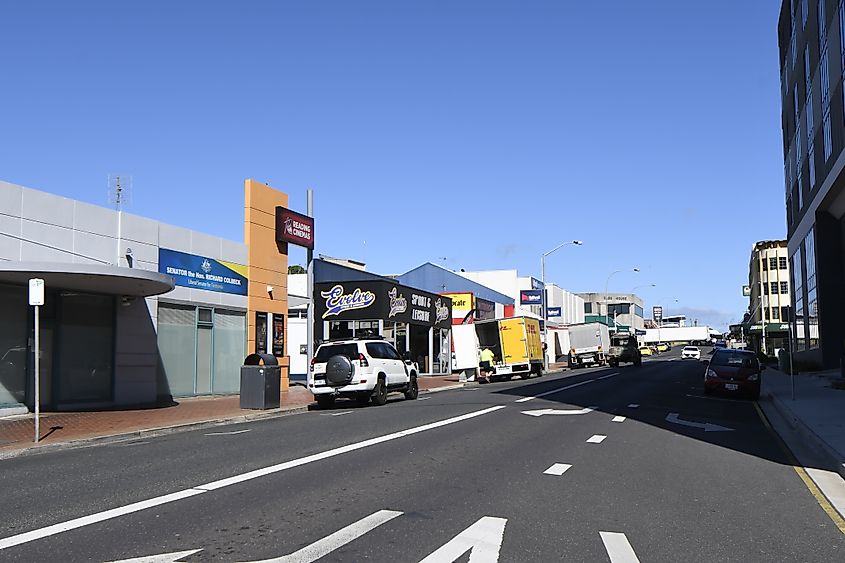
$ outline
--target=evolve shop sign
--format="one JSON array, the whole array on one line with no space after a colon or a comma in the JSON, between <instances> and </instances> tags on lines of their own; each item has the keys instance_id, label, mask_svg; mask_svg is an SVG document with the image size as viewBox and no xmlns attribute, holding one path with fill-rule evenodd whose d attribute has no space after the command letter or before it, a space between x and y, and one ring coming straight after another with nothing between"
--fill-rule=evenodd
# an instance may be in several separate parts
<instances>
[{"instance_id":1,"label":"evolve shop sign","mask_svg":"<svg viewBox=\"0 0 845 563\"><path fill-rule=\"evenodd\" d=\"M314 248L314 218L295 212L280 206L279 205L276 209L275 236L277 242L290 243L313 250Z\"/></svg>"}]
</instances>

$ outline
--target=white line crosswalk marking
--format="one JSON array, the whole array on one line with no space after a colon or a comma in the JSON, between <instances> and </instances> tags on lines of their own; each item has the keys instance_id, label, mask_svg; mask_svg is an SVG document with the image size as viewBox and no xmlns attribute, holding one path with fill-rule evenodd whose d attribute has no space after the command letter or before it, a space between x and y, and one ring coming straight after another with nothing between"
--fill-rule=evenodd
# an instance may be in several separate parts
<instances>
[{"instance_id":1,"label":"white line crosswalk marking","mask_svg":"<svg viewBox=\"0 0 845 563\"><path fill-rule=\"evenodd\" d=\"M639 560L627 538L624 533L612 532L599 532L603 542L611 563L639 563Z\"/></svg>"}]
</instances>

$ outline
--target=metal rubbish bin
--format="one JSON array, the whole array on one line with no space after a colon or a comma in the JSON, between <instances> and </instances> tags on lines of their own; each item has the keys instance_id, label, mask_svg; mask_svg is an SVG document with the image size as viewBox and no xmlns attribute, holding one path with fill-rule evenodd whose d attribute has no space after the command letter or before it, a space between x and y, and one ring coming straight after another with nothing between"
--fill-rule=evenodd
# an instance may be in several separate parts
<instances>
[{"instance_id":1,"label":"metal rubbish bin","mask_svg":"<svg viewBox=\"0 0 845 563\"><path fill-rule=\"evenodd\" d=\"M268 409L280 407L280 384L281 368L273 355L263 354L251 354L245 358L240 374L240 409Z\"/></svg>"}]
</instances>

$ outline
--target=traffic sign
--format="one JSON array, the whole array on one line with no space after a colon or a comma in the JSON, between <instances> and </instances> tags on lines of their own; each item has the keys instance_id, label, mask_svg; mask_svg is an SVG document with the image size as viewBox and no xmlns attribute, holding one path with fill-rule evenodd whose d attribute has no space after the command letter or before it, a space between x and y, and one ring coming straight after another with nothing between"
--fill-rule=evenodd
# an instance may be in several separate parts
<instances>
[{"instance_id":1,"label":"traffic sign","mask_svg":"<svg viewBox=\"0 0 845 563\"><path fill-rule=\"evenodd\" d=\"M44 288L45 287L44 280L39 278L33 278L29 280L29 305L34 306L40 306L44 305L44 297L45 293Z\"/></svg>"}]
</instances>

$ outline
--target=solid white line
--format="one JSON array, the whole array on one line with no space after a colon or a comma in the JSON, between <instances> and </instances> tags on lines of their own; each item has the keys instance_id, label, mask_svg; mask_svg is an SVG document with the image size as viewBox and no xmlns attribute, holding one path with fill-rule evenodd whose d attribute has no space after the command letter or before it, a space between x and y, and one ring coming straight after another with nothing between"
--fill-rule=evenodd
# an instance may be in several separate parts
<instances>
[{"instance_id":1,"label":"solid white line","mask_svg":"<svg viewBox=\"0 0 845 563\"><path fill-rule=\"evenodd\" d=\"M605 379L619 375L618 371L617 373L614 373L599 377L596 379L601 380Z\"/></svg>"},{"instance_id":2,"label":"solid white line","mask_svg":"<svg viewBox=\"0 0 845 563\"><path fill-rule=\"evenodd\" d=\"M626 419L626 417L622 416L614 416L614 419L613 417L612 422L616 422L620 423L625 421Z\"/></svg>"},{"instance_id":3,"label":"solid white line","mask_svg":"<svg viewBox=\"0 0 845 563\"><path fill-rule=\"evenodd\" d=\"M168 553L120 560L111 561L106 563L173 563L191 555L202 551L202 549L194 549L185 551Z\"/></svg>"},{"instance_id":4,"label":"solid white line","mask_svg":"<svg viewBox=\"0 0 845 563\"><path fill-rule=\"evenodd\" d=\"M639 563L639 559L633 549L624 533L608 532L600 532L600 535L611 563Z\"/></svg>"},{"instance_id":5,"label":"solid white line","mask_svg":"<svg viewBox=\"0 0 845 563\"><path fill-rule=\"evenodd\" d=\"M588 443L600 443L606 439L608 437L605 435L593 435L593 436L585 441Z\"/></svg>"},{"instance_id":6,"label":"solid white line","mask_svg":"<svg viewBox=\"0 0 845 563\"><path fill-rule=\"evenodd\" d=\"M641 405L637 404L630 404L629 403L628 408L637 408Z\"/></svg>"},{"instance_id":7,"label":"solid white line","mask_svg":"<svg viewBox=\"0 0 845 563\"><path fill-rule=\"evenodd\" d=\"M221 432L207 433L204 435L208 436L212 436L233 435L245 433L251 431L251 429L246 429L244 430L225 432Z\"/></svg>"},{"instance_id":8,"label":"solid white line","mask_svg":"<svg viewBox=\"0 0 845 563\"><path fill-rule=\"evenodd\" d=\"M566 472L566 471L572 467L572 464L555 463L542 473L545 474L559 476Z\"/></svg>"},{"instance_id":9,"label":"solid white line","mask_svg":"<svg viewBox=\"0 0 845 563\"><path fill-rule=\"evenodd\" d=\"M0 550L106 520L186 498L285 470L407 436L474 418L506 408L504 405L500 405L389 434L340 447L334 449L223 479L184 490L109 510L20 534L0 539Z\"/></svg>"},{"instance_id":10,"label":"solid white line","mask_svg":"<svg viewBox=\"0 0 845 563\"><path fill-rule=\"evenodd\" d=\"M526 397L516 400L517 403L526 402L533 399L545 396L576 387L586 384L591 383L597 380L587 380L578 383L551 390L534 396Z\"/></svg>"},{"instance_id":11,"label":"solid white line","mask_svg":"<svg viewBox=\"0 0 845 563\"><path fill-rule=\"evenodd\" d=\"M379 526L403 514L401 511L381 510L356 522L289 555L275 558L252 562L250 563L311 563L358 538Z\"/></svg>"},{"instance_id":12,"label":"solid white line","mask_svg":"<svg viewBox=\"0 0 845 563\"><path fill-rule=\"evenodd\" d=\"M354 411L342 411L344 412L335 413L331 413L330 417L331 416L341 416L349 414L350 414Z\"/></svg>"},{"instance_id":13,"label":"solid white line","mask_svg":"<svg viewBox=\"0 0 845 563\"><path fill-rule=\"evenodd\" d=\"M0 550L37 540L60 533L140 511L153 507L201 494L207 491L195 489L184 490L94 514L86 516L5 538L0 539Z\"/></svg>"}]
</instances>

